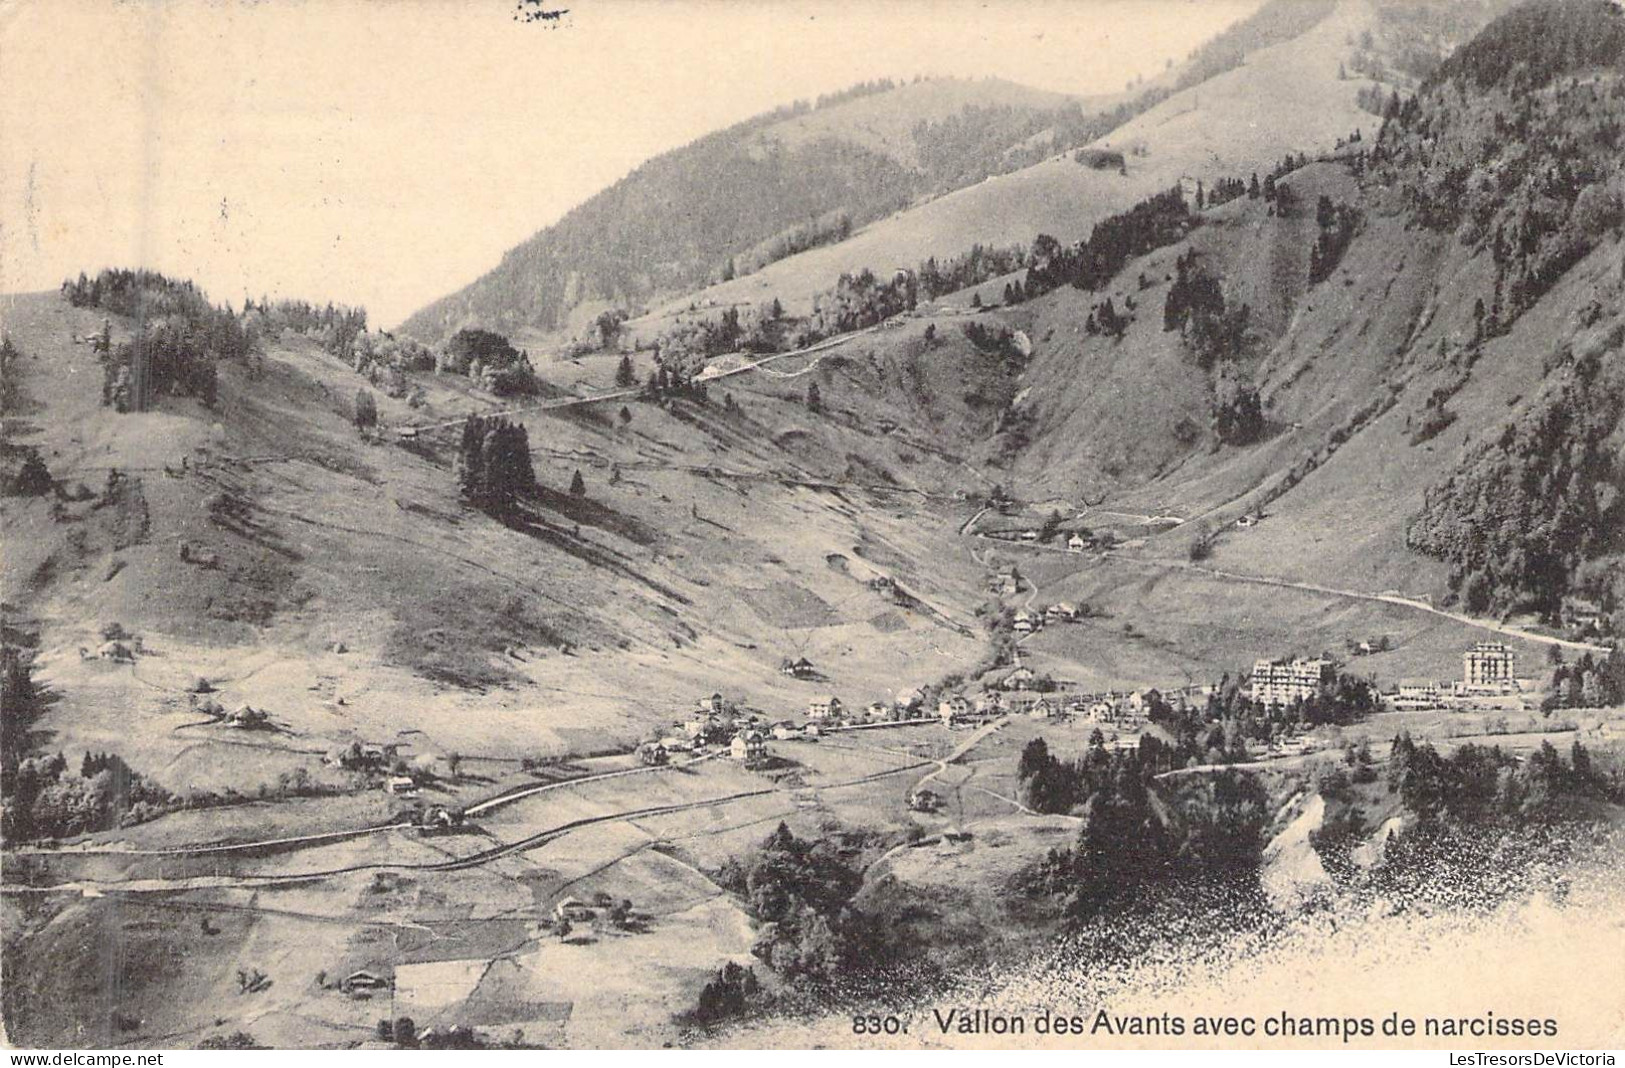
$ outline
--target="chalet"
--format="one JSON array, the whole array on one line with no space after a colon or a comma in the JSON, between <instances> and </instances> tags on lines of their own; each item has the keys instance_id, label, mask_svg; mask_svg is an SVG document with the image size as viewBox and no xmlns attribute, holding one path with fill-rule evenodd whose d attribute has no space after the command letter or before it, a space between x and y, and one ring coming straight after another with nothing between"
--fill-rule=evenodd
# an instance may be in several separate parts
<instances>
[{"instance_id":1,"label":"chalet","mask_svg":"<svg viewBox=\"0 0 1625 1068\"><path fill-rule=\"evenodd\" d=\"M835 695L825 698L815 699L809 703L807 715L811 721L824 721L839 720L843 709L841 701Z\"/></svg>"},{"instance_id":2,"label":"chalet","mask_svg":"<svg viewBox=\"0 0 1625 1068\"><path fill-rule=\"evenodd\" d=\"M942 799L936 792L928 788L922 787L911 793L909 800L909 807L914 811L927 813L936 811L941 807Z\"/></svg>"},{"instance_id":3,"label":"chalet","mask_svg":"<svg viewBox=\"0 0 1625 1068\"><path fill-rule=\"evenodd\" d=\"M777 740L788 740L794 738L799 732L795 727L787 722L782 722L773 726L772 731L773 737Z\"/></svg>"},{"instance_id":4,"label":"chalet","mask_svg":"<svg viewBox=\"0 0 1625 1068\"><path fill-rule=\"evenodd\" d=\"M1036 681L1037 675L1031 668L1024 666L1018 666L1000 679L998 685L1000 689L1008 691L1017 691L1030 689Z\"/></svg>"},{"instance_id":5,"label":"chalet","mask_svg":"<svg viewBox=\"0 0 1625 1068\"><path fill-rule=\"evenodd\" d=\"M352 972L342 978L337 986L343 993L350 994L388 989L391 984L389 979L376 972L364 969Z\"/></svg>"},{"instance_id":6,"label":"chalet","mask_svg":"<svg viewBox=\"0 0 1625 1068\"><path fill-rule=\"evenodd\" d=\"M1040 698L1028 705L1027 712L1028 717L1035 720L1046 720L1054 717L1056 711L1053 705L1045 699Z\"/></svg>"},{"instance_id":7,"label":"chalet","mask_svg":"<svg viewBox=\"0 0 1625 1068\"><path fill-rule=\"evenodd\" d=\"M554 917L560 921L575 922L590 921L594 919L596 915L595 910L588 904L573 896L567 896L559 901L554 908Z\"/></svg>"},{"instance_id":8,"label":"chalet","mask_svg":"<svg viewBox=\"0 0 1625 1068\"><path fill-rule=\"evenodd\" d=\"M872 702L865 708L865 718L870 722L883 722L890 718L890 711L887 705L879 702Z\"/></svg>"},{"instance_id":9,"label":"chalet","mask_svg":"<svg viewBox=\"0 0 1625 1068\"><path fill-rule=\"evenodd\" d=\"M1012 595L1019 592L1019 580L1013 573L1003 573L995 576L988 585L993 592L1003 595Z\"/></svg>"},{"instance_id":10,"label":"chalet","mask_svg":"<svg viewBox=\"0 0 1625 1068\"><path fill-rule=\"evenodd\" d=\"M895 704L899 709L910 710L918 709L924 702L925 698L923 692L916 688L904 692L895 699Z\"/></svg>"},{"instance_id":11,"label":"chalet","mask_svg":"<svg viewBox=\"0 0 1625 1068\"><path fill-rule=\"evenodd\" d=\"M754 730L747 730L736 735L730 744L730 758L749 764L759 762L767 757L767 747L761 734Z\"/></svg>"},{"instance_id":12,"label":"chalet","mask_svg":"<svg viewBox=\"0 0 1625 1068\"><path fill-rule=\"evenodd\" d=\"M227 726L239 729L257 729L267 726L269 718L267 713L263 710L245 704L226 715L225 722Z\"/></svg>"},{"instance_id":13,"label":"chalet","mask_svg":"<svg viewBox=\"0 0 1625 1068\"><path fill-rule=\"evenodd\" d=\"M416 795L418 788L416 782L408 776L391 776L386 780L385 791L391 794L405 796Z\"/></svg>"},{"instance_id":14,"label":"chalet","mask_svg":"<svg viewBox=\"0 0 1625 1068\"><path fill-rule=\"evenodd\" d=\"M694 739L688 738L668 737L660 740L658 746L668 752L687 751L692 749Z\"/></svg>"},{"instance_id":15,"label":"chalet","mask_svg":"<svg viewBox=\"0 0 1625 1068\"><path fill-rule=\"evenodd\" d=\"M1002 694L985 692L977 695L972 704L973 711L980 717L996 716L1002 712L1005 706L1005 700Z\"/></svg>"},{"instance_id":16,"label":"chalet","mask_svg":"<svg viewBox=\"0 0 1625 1068\"><path fill-rule=\"evenodd\" d=\"M119 641L108 641L98 648L97 655L100 659L124 662L132 662L135 658L129 646Z\"/></svg>"},{"instance_id":17,"label":"chalet","mask_svg":"<svg viewBox=\"0 0 1625 1068\"><path fill-rule=\"evenodd\" d=\"M780 674L799 679L807 679L813 677L815 673L814 665L804 657L799 657L793 660L787 659L780 665Z\"/></svg>"},{"instance_id":18,"label":"chalet","mask_svg":"<svg viewBox=\"0 0 1625 1068\"><path fill-rule=\"evenodd\" d=\"M802 732L804 737L809 738L817 738L821 736L823 732L820 726L816 723L810 723L805 725Z\"/></svg>"},{"instance_id":19,"label":"chalet","mask_svg":"<svg viewBox=\"0 0 1625 1068\"><path fill-rule=\"evenodd\" d=\"M938 713L943 722L950 725L954 722L969 715L972 710L970 702L963 695L955 694L940 699L938 706Z\"/></svg>"},{"instance_id":20,"label":"chalet","mask_svg":"<svg viewBox=\"0 0 1625 1068\"><path fill-rule=\"evenodd\" d=\"M1019 539L1024 542L1037 542L1040 536L1038 531L1034 529L1027 529L1020 532Z\"/></svg>"},{"instance_id":21,"label":"chalet","mask_svg":"<svg viewBox=\"0 0 1625 1068\"><path fill-rule=\"evenodd\" d=\"M1243 529L1252 527L1256 525L1258 521L1258 516L1251 514L1246 514L1236 519L1236 526Z\"/></svg>"},{"instance_id":22,"label":"chalet","mask_svg":"<svg viewBox=\"0 0 1625 1068\"><path fill-rule=\"evenodd\" d=\"M1035 628L1032 616L1024 610L1015 613L1012 623L1012 630L1018 633L1029 634L1033 632Z\"/></svg>"},{"instance_id":23,"label":"chalet","mask_svg":"<svg viewBox=\"0 0 1625 1068\"><path fill-rule=\"evenodd\" d=\"M1089 720L1099 723L1113 723L1116 717L1116 710L1114 705L1110 700L1100 699L1088 705L1086 713Z\"/></svg>"},{"instance_id":24,"label":"chalet","mask_svg":"<svg viewBox=\"0 0 1625 1068\"><path fill-rule=\"evenodd\" d=\"M1045 611L1046 618L1061 620L1072 620L1078 617L1078 607L1072 602L1057 602L1048 606Z\"/></svg>"},{"instance_id":25,"label":"chalet","mask_svg":"<svg viewBox=\"0 0 1625 1068\"><path fill-rule=\"evenodd\" d=\"M723 696L719 693L714 693L708 697L702 697L697 700L697 707L702 715L719 716L725 714L726 708Z\"/></svg>"},{"instance_id":26,"label":"chalet","mask_svg":"<svg viewBox=\"0 0 1625 1068\"><path fill-rule=\"evenodd\" d=\"M654 743L647 743L638 747L637 754L640 763L647 766L660 766L669 763L669 752L659 742Z\"/></svg>"},{"instance_id":27,"label":"chalet","mask_svg":"<svg viewBox=\"0 0 1625 1068\"><path fill-rule=\"evenodd\" d=\"M419 829L425 832L456 830L463 827L465 818L462 810L441 805L434 805L424 810L419 819Z\"/></svg>"},{"instance_id":28,"label":"chalet","mask_svg":"<svg viewBox=\"0 0 1625 1068\"><path fill-rule=\"evenodd\" d=\"M1080 534L1076 533L1071 535L1066 544L1067 550L1073 553L1082 553L1087 548L1087 542Z\"/></svg>"}]
</instances>

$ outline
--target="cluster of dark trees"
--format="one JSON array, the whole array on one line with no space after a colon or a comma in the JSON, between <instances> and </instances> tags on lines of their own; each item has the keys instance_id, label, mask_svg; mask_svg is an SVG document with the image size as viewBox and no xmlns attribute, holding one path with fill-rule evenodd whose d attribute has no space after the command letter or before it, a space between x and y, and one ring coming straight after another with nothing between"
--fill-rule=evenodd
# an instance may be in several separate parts
<instances>
[{"instance_id":1,"label":"cluster of dark trees","mask_svg":"<svg viewBox=\"0 0 1625 1068\"><path fill-rule=\"evenodd\" d=\"M174 280L154 271L107 268L92 279L83 274L62 284L62 292L75 307L94 307L136 320L139 330L132 339L113 348L105 337L96 347L104 368L102 402L121 411L143 411L157 394L195 396L212 407L217 395L216 361L246 357L254 350L255 336L229 307L215 307L191 281Z\"/></svg>"},{"instance_id":2,"label":"cluster of dark trees","mask_svg":"<svg viewBox=\"0 0 1625 1068\"><path fill-rule=\"evenodd\" d=\"M525 427L501 417L470 415L464 423L457 460L457 480L462 497L477 507L499 518L517 514L519 503L535 491L536 483Z\"/></svg>"},{"instance_id":3,"label":"cluster of dark trees","mask_svg":"<svg viewBox=\"0 0 1625 1068\"><path fill-rule=\"evenodd\" d=\"M0 472L0 495L24 497L44 496L54 489L54 481L37 450L32 448L24 448L21 453L22 459L15 472Z\"/></svg>"},{"instance_id":4,"label":"cluster of dark trees","mask_svg":"<svg viewBox=\"0 0 1625 1068\"><path fill-rule=\"evenodd\" d=\"M1618 558L1625 549L1620 531L1625 529L1625 477L1610 446L1625 408L1625 360L1618 351L1573 358L1553 370L1541 395L1496 437L1476 444L1455 471L1426 490L1422 509L1408 524L1406 537L1409 548L1448 562L1450 587L1472 613L1530 609L1556 620L1563 602L1593 561ZM1611 603L1617 598L1621 583L1607 581L1607 571L1597 570L1603 582L1597 592Z\"/></svg>"},{"instance_id":5,"label":"cluster of dark trees","mask_svg":"<svg viewBox=\"0 0 1625 1068\"><path fill-rule=\"evenodd\" d=\"M1227 306L1220 281L1198 264L1195 250L1190 250L1176 258L1176 272L1165 299L1163 326L1164 331L1179 330L1199 367L1207 371L1221 361L1236 360L1246 353L1251 308L1246 302L1234 307Z\"/></svg>"},{"instance_id":6,"label":"cluster of dark trees","mask_svg":"<svg viewBox=\"0 0 1625 1068\"><path fill-rule=\"evenodd\" d=\"M757 315L749 331L743 323L739 307L728 307L715 317L699 318L680 321L658 338L655 348L655 358L662 368L672 373L693 373L712 357L731 353L743 348L755 348L758 340L768 337L765 318ZM751 344L744 343L748 332L751 336Z\"/></svg>"},{"instance_id":7,"label":"cluster of dark trees","mask_svg":"<svg viewBox=\"0 0 1625 1068\"><path fill-rule=\"evenodd\" d=\"M663 364L648 374L641 391L641 398L650 401L658 401L669 398L684 398L704 404L709 396L704 384L693 371L684 371L681 366L669 367Z\"/></svg>"},{"instance_id":8,"label":"cluster of dark trees","mask_svg":"<svg viewBox=\"0 0 1625 1068\"><path fill-rule=\"evenodd\" d=\"M1053 236L1041 234L1035 239L1028 256L1026 295L1030 298L1069 283L1079 289L1096 290L1111 280L1130 259L1181 240L1197 224L1178 186L1136 203L1127 211L1102 219L1093 229L1089 238L1071 247L1064 247Z\"/></svg>"},{"instance_id":9,"label":"cluster of dark trees","mask_svg":"<svg viewBox=\"0 0 1625 1068\"><path fill-rule=\"evenodd\" d=\"M744 1015L761 996L761 986L753 968L744 967L729 961L702 989L696 1006L691 1015L695 1022L705 1026Z\"/></svg>"},{"instance_id":10,"label":"cluster of dark trees","mask_svg":"<svg viewBox=\"0 0 1625 1068\"><path fill-rule=\"evenodd\" d=\"M1371 158L1387 184L1399 186L1418 223L1439 230L1460 230L1462 238L1478 247L1491 240L1497 266L1496 299L1485 322L1487 337L1501 332L1625 219L1620 192L1623 84L1575 76L1599 66L1618 68L1625 59L1625 20L1617 6L1600 0L1542 0L1508 13L1442 63L1415 96L1390 109Z\"/></svg>"},{"instance_id":11,"label":"cluster of dark trees","mask_svg":"<svg viewBox=\"0 0 1625 1068\"><path fill-rule=\"evenodd\" d=\"M1256 386L1238 374L1223 374L1216 379L1210 407L1210 415L1213 432L1218 440L1227 444L1238 445L1252 444L1264 436L1268 425L1263 413L1262 399Z\"/></svg>"},{"instance_id":12,"label":"cluster of dark trees","mask_svg":"<svg viewBox=\"0 0 1625 1068\"><path fill-rule=\"evenodd\" d=\"M866 268L856 274L843 273L832 290L817 297L805 333L808 341L871 327L892 316L915 308L919 299L919 277L914 271L898 271L890 280L882 280Z\"/></svg>"},{"instance_id":13,"label":"cluster of dark trees","mask_svg":"<svg viewBox=\"0 0 1625 1068\"><path fill-rule=\"evenodd\" d=\"M527 352L515 348L505 336L488 330L470 327L458 331L445 345L439 369L467 375L484 389L499 396L533 395L539 391L539 383Z\"/></svg>"},{"instance_id":14,"label":"cluster of dark trees","mask_svg":"<svg viewBox=\"0 0 1625 1068\"><path fill-rule=\"evenodd\" d=\"M967 252L941 260L931 257L920 264L917 270L919 299L931 300L1018 270L1027 263L1027 251L1019 245L1002 249L977 243Z\"/></svg>"},{"instance_id":15,"label":"cluster of dark trees","mask_svg":"<svg viewBox=\"0 0 1625 1068\"><path fill-rule=\"evenodd\" d=\"M797 838L783 823L755 850L743 858L729 860L718 877L719 885L744 897L753 916L762 924L761 935L752 952L784 979L825 980L841 972L854 958L855 949L864 939L865 921L850 905L862 883L862 872L849 862L838 841L829 838L813 841Z\"/></svg>"},{"instance_id":16,"label":"cluster of dark trees","mask_svg":"<svg viewBox=\"0 0 1625 1068\"><path fill-rule=\"evenodd\" d=\"M1519 821L1531 818L1564 818L1572 813L1572 800L1584 798L1618 802L1625 793L1625 785L1617 773L1611 774L1594 766L1589 752L1576 738L1566 763L1549 741L1522 761L1496 747L1464 744L1446 759L1427 743L1418 746L1407 734L1395 738L1388 766L1388 781L1410 811L1424 823L1453 822L1467 825Z\"/></svg>"},{"instance_id":17,"label":"cluster of dark trees","mask_svg":"<svg viewBox=\"0 0 1625 1068\"><path fill-rule=\"evenodd\" d=\"M402 1016L395 1019L383 1018L379 1019L376 1026L376 1036L381 1041L390 1043L399 1049L458 1050L474 1050L491 1048L487 1043L481 1040L472 1028L466 1025L457 1025L427 1029L421 1036L412 1017Z\"/></svg>"},{"instance_id":18,"label":"cluster of dark trees","mask_svg":"<svg viewBox=\"0 0 1625 1068\"><path fill-rule=\"evenodd\" d=\"M1195 208L1199 211L1220 205L1245 196L1257 199L1261 194L1260 183L1256 171L1252 176L1250 186L1247 181L1239 177L1219 178L1210 189L1205 189L1202 183L1198 180L1195 198Z\"/></svg>"},{"instance_id":19,"label":"cluster of dark trees","mask_svg":"<svg viewBox=\"0 0 1625 1068\"><path fill-rule=\"evenodd\" d=\"M12 766L8 759L4 770L4 835L8 841L60 838L114 828L145 820L175 805L176 797L129 768L121 758L111 754L86 755L77 775L70 773L66 759L59 753L50 757L22 759Z\"/></svg>"},{"instance_id":20,"label":"cluster of dark trees","mask_svg":"<svg viewBox=\"0 0 1625 1068\"><path fill-rule=\"evenodd\" d=\"M288 330L314 339L330 354L346 362L352 362L354 345L367 333L367 314L364 308L327 303L319 306L303 300L286 299L273 302L263 297L258 302L251 300L245 301L244 316L257 324L267 337L275 337Z\"/></svg>"},{"instance_id":21,"label":"cluster of dark trees","mask_svg":"<svg viewBox=\"0 0 1625 1068\"><path fill-rule=\"evenodd\" d=\"M1116 339L1123 337L1129 325L1134 321L1132 304L1128 306L1128 314L1118 312L1112 298L1108 296L1101 302L1094 304L1086 316L1085 333L1091 336L1102 335Z\"/></svg>"},{"instance_id":22,"label":"cluster of dark trees","mask_svg":"<svg viewBox=\"0 0 1625 1068\"><path fill-rule=\"evenodd\" d=\"M1072 848L1055 850L1021 877L1020 884L1029 895L1064 895L1069 916L1084 921L1130 901L1157 885L1192 877L1247 874L1256 870L1270 813L1266 794L1254 778L1227 769L1193 784L1165 806L1180 813L1177 821L1166 819L1153 799L1150 782L1162 758L1144 747L1156 740L1142 736L1141 751L1107 752L1097 734L1088 752L1079 761L1059 761L1040 738L1028 743L1020 757L1018 771L1024 803L1040 812L1076 811L1084 819Z\"/></svg>"},{"instance_id":23,"label":"cluster of dark trees","mask_svg":"<svg viewBox=\"0 0 1625 1068\"><path fill-rule=\"evenodd\" d=\"M1388 899L1438 899L1470 904L1501 899L1508 887L1539 872L1550 860L1560 864L1574 837L1551 833L1552 825L1588 819L1588 802L1618 803L1625 798L1625 780L1617 769L1601 769L1578 739L1571 745L1567 761L1549 741L1521 760L1497 747L1465 743L1446 756L1404 734L1395 738L1387 767L1387 787L1416 818L1413 824L1384 838L1381 865L1368 873L1349 862L1350 849L1372 831L1350 775L1340 768L1323 769L1316 785L1327 806L1323 826L1309 838L1330 873L1341 881L1363 882ZM1355 762L1353 782L1376 781L1369 764Z\"/></svg>"},{"instance_id":24,"label":"cluster of dark trees","mask_svg":"<svg viewBox=\"0 0 1625 1068\"><path fill-rule=\"evenodd\" d=\"M1022 362L1025 358L1015 338L1014 332L1010 328L996 325L988 326L973 320L962 325L962 331L967 340L979 351L987 355L994 356L1007 361Z\"/></svg>"},{"instance_id":25,"label":"cluster of dark trees","mask_svg":"<svg viewBox=\"0 0 1625 1068\"><path fill-rule=\"evenodd\" d=\"M173 319L195 336L198 347L221 359L241 358L249 353L253 341L238 317L229 307L215 307L191 280L175 280L153 270L105 269L92 279L81 273L77 279L63 282L62 291L72 306L97 308L142 322Z\"/></svg>"},{"instance_id":26,"label":"cluster of dark trees","mask_svg":"<svg viewBox=\"0 0 1625 1068\"><path fill-rule=\"evenodd\" d=\"M1618 67L1625 58L1625 13L1607 0L1531 0L1508 11L1444 60L1423 86L1423 92L1445 82L1459 82L1481 90L1504 86L1524 94L1546 87L1564 73L1595 67Z\"/></svg>"},{"instance_id":27,"label":"cluster of dark trees","mask_svg":"<svg viewBox=\"0 0 1625 1068\"><path fill-rule=\"evenodd\" d=\"M1309 284L1314 285L1323 281L1334 272L1356 231L1360 215L1354 207L1336 202L1324 194L1318 198L1316 208L1317 238L1311 249L1308 273Z\"/></svg>"},{"instance_id":28,"label":"cluster of dark trees","mask_svg":"<svg viewBox=\"0 0 1625 1068\"><path fill-rule=\"evenodd\" d=\"M1565 708L1593 708L1614 706L1625 700L1625 656L1613 654L1598 660L1587 650L1571 665L1558 660L1553 668L1547 693L1542 703L1543 711Z\"/></svg>"}]
</instances>

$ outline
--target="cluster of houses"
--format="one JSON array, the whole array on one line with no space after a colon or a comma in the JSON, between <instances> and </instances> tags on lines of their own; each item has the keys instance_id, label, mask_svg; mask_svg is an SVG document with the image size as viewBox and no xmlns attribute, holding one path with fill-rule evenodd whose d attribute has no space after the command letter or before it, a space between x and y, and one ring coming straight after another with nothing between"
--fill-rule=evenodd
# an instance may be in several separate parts
<instances>
[{"instance_id":1,"label":"cluster of houses","mask_svg":"<svg viewBox=\"0 0 1625 1068\"><path fill-rule=\"evenodd\" d=\"M1506 643L1488 641L1476 643L1463 653L1462 679L1454 681L1403 679L1392 692L1384 694L1385 699L1395 710L1412 711L1441 709L1464 710L1491 709L1518 710L1524 706L1524 695L1533 689L1533 680L1517 677L1515 656Z\"/></svg>"},{"instance_id":2,"label":"cluster of houses","mask_svg":"<svg viewBox=\"0 0 1625 1068\"><path fill-rule=\"evenodd\" d=\"M636 751L644 764L657 765L667 764L675 753L705 753L713 746L726 747L729 756L749 766L758 766L769 758L765 734L758 716L741 713L731 706L719 692L697 700L695 708L688 718L675 724L672 732L657 740L645 743Z\"/></svg>"},{"instance_id":3,"label":"cluster of houses","mask_svg":"<svg viewBox=\"0 0 1625 1068\"><path fill-rule=\"evenodd\" d=\"M1075 622L1084 618L1084 614L1074 602L1055 602L1047 606L1017 609L1012 616L1012 630L1024 634L1032 633L1042 629L1049 622Z\"/></svg>"},{"instance_id":4,"label":"cluster of houses","mask_svg":"<svg viewBox=\"0 0 1625 1068\"><path fill-rule=\"evenodd\" d=\"M1094 694L1066 693L1065 683L1054 689L1038 690L1027 685L1036 679L1028 668L1017 668L998 682L997 687L969 696L962 694L945 695L938 703L938 717L944 726L951 728L1014 715L1023 715L1035 720L1074 719L1113 727L1121 731L1137 731L1145 725L1152 691L1106 692Z\"/></svg>"},{"instance_id":5,"label":"cluster of houses","mask_svg":"<svg viewBox=\"0 0 1625 1068\"><path fill-rule=\"evenodd\" d=\"M1039 529L1029 528L1013 533L990 532L988 536L1031 544L1044 540ZM1068 552L1081 554L1098 544L1096 540L1079 532L1072 532L1063 544Z\"/></svg>"}]
</instances>

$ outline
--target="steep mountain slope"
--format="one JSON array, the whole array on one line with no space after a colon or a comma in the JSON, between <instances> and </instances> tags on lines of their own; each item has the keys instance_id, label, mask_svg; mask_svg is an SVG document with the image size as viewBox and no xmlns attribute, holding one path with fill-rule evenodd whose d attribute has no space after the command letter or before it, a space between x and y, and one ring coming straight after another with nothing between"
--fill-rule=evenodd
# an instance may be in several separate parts
<instances>
[{"instance_id":1,"label":"steep mountain slope","mask_svg":"<svg viewBox=\"0 0 1625 1068\"><path fill-rule=\"evenodd\" d=\"M409 318L402 329L428 341L439 341L470 322L506 332L572 330L608 306L637 306L653 294L681 291L750 267L778 248L832 240L916 199L1018 164L1038 150L1021 147L1040 134L1075 143L1097 132L1083 101L998 81L933 80L901 85L885 82L864 85L809 106L804 102L760 116L653 159L509 253L494 272Z\"/></svg>"},{"instance_id":2,"label":"steep mountain slope","mask_svg":"<svg viewBox=\"0 0 1625 1068\"><path fill-rule=\"evenodd\" d=\"M1085 236L1093 223L1177 181L1266 169L1287 152L1319 150L1375 120L1356 98L1381 86L1404 85L1479 24L1501 0L1419 4L1391 0L1273 0L1163 75L1113 99L1075 100L998 81L929 81L897 86L884 82L754 119L657 158L508 254L491 274L411 317L402 328L431 343L470 323L519 335L538 345L555 330L580 335L586 322L605 308L654 309L658 322L689 305L754 304L776 298L797 312L844 271L884 271L966 251L972 244L1012 245L1043 231L1071 241ZM1074 159L1073 149L1091 144L1097 153Z\"/></svg>"},{"instance_id":3,"label":"steep mountain slope","mask_svg":"<svg viewBox=\"0 0 1625 1068\"><path fill-rule=\"evenodd\" d=\"M1203 212L1189 237L1129 264L1109 286L1090 294L1064 290L996 314L1033 335L1036 355L1018 384L1017 408L1029 439L1006 473L1029 498L1113 496L1113 508L1173 515L1227 532L1213 546L1213 567L1355 589L1398 588L1483 611L1529 610L1554 620L1571 596L1616 613L1619 605L1620 383L1625 188L1615 147L1625 112L1618 37L1625 22L1610 4L1532 4L1506 17L1434 73L1374 142L1363 141L1282 176L1276 185L1290 201L1243 197ZM1245 342L1204 371L1190 337L1166 329L1163 313L1179 262L1219 282L1226 306L1251 311ZM1263 419L1248 441L1221 440L1212 418L1226 382L1259 390ZM1138 305L1121 338L1080 330L1078 319L1107 299ZM1151 554L1183 556L1193 534L1190 526L1153 539ZM1260 511L1265 522L1235 529L1233 520Z\"/></svg>"},{"instance_id":4,"label":"steep mountain slope","mask_svg":"<svg viewBox=\"0 0 1625 1068\"><path fill-rule=\"evenodd\" d=\"M863 228L846 241L812 250L768 266L757 274L717 285L656 310L669 314L690 303L753 304L776 297L789 309L801 311L840 274L868 268L878 273L964 252L974 244L1005 246L1030 243L1039 232L1070 242L1085 238L1096 222L1174 184L1266 171L1287 153L1325 151L1358 128L1373 129L1378 119L1360 108L1356 94L1372 83L1339 78L1339 64L1355 52L1349 42L1381 24L1377 12L1364 0L1343 0L1337 4L1313 5L1323 16L1305 29L1292 4L1272 5L1260 13L1285 21L1297 34L1283 41L1265 33L1243 63L1182 89L1092 143L1093 148L1127 154L1123 173L1079 163L1071 153L1055 154L1031 166L952 192Z\"/></svg>"}]
</instances>

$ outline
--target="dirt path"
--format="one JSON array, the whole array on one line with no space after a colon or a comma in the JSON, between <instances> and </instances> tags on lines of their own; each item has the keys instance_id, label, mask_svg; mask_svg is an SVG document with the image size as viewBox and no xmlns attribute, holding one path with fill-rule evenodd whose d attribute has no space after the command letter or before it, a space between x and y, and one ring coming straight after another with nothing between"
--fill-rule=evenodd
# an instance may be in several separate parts
<instances>
[{"instance_id":1,"label":"dirt path","mask_svg":"<svg viewBox=\"0 0 1625 1068\"><path fill-rule=\"evenodd\" d=\"M1371 593L1233 572L1177 561L1142 560L1130 557L1112 557L1135 566L1191 572L1223 581L1241 582L1297 590L1342 598L1387 604L1422 612L1454 621L1461 624L1536 643L1556 646L1574 651L1607 654L1611 652L1610 647L1542 634L1517 626L1437 608L1424 601L1392 593Z\"/></svg>"},{"instance_id":2,"label":"dirt path","mask_svg":"<svg viewBox=\"0 0 1625 1068\"><path fill-rule=\"evenodd\" d=\"M1341 598L1386 604L1430 614L1468 626L1536 643L1556 646L1578 652L1588 652L1606 655L1613 650L1606 646L1547 635L1513 625L1438 608L1424 601L1394 593L1373 593L1222 570L1181 561L1146 559L1117 554L1096 558L1147 569L1182 571L1220 580L1296 590ZM1037 543L1008 542L1008 544L1036 551L1075 555L1064 547ZM1003 541L976 531L968 521L961 529L962 534L978 539Z\"/></svg>"},{"instance_id":3,"label":"dirt path","mask_svg":"<svg viewBox=\"0 0 1625 1068\"><path fill-rule=\"evenodd\" d=\"M780 793L780 788L775 785L693 801L645 807L578 818L511 842L502 842L464 857L422 862L368 862L306 872L241 876L200 876L169 879L157 878L114 881L78 880L44 886L0 885L0 893L17 894L75 893L92 897L115 893L162 893L180 890L231 888L252 888L289 885L369 871L395 870L437 872L460 871L480 867L506 857L529 851L566 835L590 826L682 812ZM930 762L918 762L851 779L819 786L820 791L860 785L917 769ZM579 784L588 780L578 779L562 785ZM518 800L510 795L504 801ZM612 777L626 773L607 773Z\"/></svg>"},{"instance_id":4,"label":"dirt path","mask_svg":"<svg viewBox=\"0 0 1625 1068\"><path fill-rule=\"evenodd\" d=\"M586 397L557 398L522 406L475 413L484 416L508 416L530 412L558 410L639 397L644 390L640 386L621 389ZM824 351L850 342L860 337L876 332L879 327L870 327L820 342L802 349L772 355L698 379L706 383L761 369L774 362ZM425 432L462 426L467 421L464 417L433 423L397 427L397 431ZM777 375L785 378L796 377L815 367L821 356L808 367L798 372ZM744 353L729 353L715 359L722 359L731 356L744 356Z\"/></svg>"}]
</instances>

